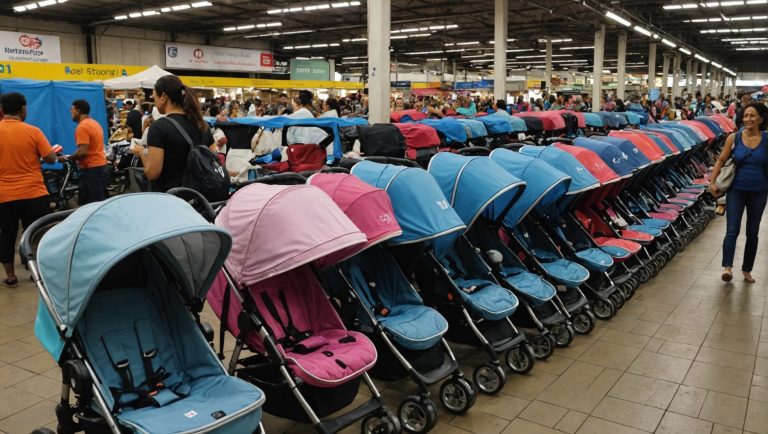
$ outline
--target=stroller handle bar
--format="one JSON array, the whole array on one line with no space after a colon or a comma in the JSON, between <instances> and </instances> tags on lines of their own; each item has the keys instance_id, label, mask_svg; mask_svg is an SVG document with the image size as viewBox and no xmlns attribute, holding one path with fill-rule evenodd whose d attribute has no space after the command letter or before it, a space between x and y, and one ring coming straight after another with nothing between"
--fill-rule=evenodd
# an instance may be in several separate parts
<instances>
[{"instance_id":1,"label":"stroller handle bar","mask_svg":"<svg viewBox=\"0 0 768 434\"><path fill-rule=\"evenodd\" d=\"M177 197L187 202L209 222L213 222L216 218L216 214L211 204L202 194L195 190L183 187L178 187L168 190L166 193Z\"/></svg>"},{"instance_id":2,"label":"stroller handle bar","mask_svg":"<svg viewBox=\"0 0 768 434\"><path fill-rule=\"evenodd\" d=\"M470 147L460 148L457 150L458 154L466 156L486 156L490 155L491 149L481 146L468 146Z\"/></svg>"},{"instance_id":3,"label":"stroller handle bar","mask_svg":"<svg viewBox=\"0 0 768 434\"><path fill-rule=\"evenodd\" d=\"M35 260L36 250L32 245L32 241L37 233L48 226L58 223L62 221L75 211L74 209L49 214L40 218L34 222L23 232L19 248L19 252L22 258L25 263L30 261Z\"/></svg>"},{"instance_id":4,"label":"stroller handle bar","mask_svg":"<svg viewBox=\"0 0 768 434\"><path fill-rule=\"evenodd\" d=\"M289 172L279 173L266 175L240 183L238 184L237 189L242 188L249 185L257 183L275 185L298 185L306 183L306 178L299 173Z\"/></svg>"},{"instance_id":5,"label":"stroller handle bar","mask_svg":"<svg viewBox=\"0 0 768 434\"><path fill-rule=\"evenodd\" d=\"M420 166L414 161L409 160L404 158L391 157L381 156L369 156L364 159L374 162L384 164L394 164L392 165L411 167L420 168Z\"/></svg>"}]
</instances>

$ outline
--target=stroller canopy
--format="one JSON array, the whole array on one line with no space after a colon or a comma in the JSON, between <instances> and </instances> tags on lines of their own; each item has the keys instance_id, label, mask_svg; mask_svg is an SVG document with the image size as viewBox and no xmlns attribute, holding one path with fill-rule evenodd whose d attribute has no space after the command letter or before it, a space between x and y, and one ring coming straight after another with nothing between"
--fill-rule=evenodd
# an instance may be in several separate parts
<instances>
[{"instance_id":1,"label":"stroller canopy","mask_svg":"<svg viewBox=\"0 0 768 434\"><path fill-rule=\"evenodd\" d=\"M551 166L542 160L505 149L496 149L491 153L490 157L508 172L526 182L525 190L519 200L510 208L504 221L505 226L513 227L519 224L535 207L541 210L546 210L551 206L567 192L571 180L569 176Z\"/></svg>"},{"instance_id":2,"label":"stroller canopy","mask_svg":"<svg viewBox=\"0 0 768 434\"><path fill-rule=\"evenodd\" d=\"M631 141L636 148L652 163L657 163L663 161L666 157L666 152L659 147L654 140L637 130L622 130L618 131L613 131L609 132L609 137L614 137L624 139ZM614 143L610 139L609 142Z\"/></svg>"},{"instance_id":3,"label":"stroller canopy","mask_svg":"<svg viewBox=\"0 0 768 434\"><path fill-rule=\"evenodd\" d=\"M364 245L355 248L348 256L352 256L369 247L401 235L402 231L395 217L389 197L384 190L373 187L356 177L346 174L329 174L320 173L312 175L306 183L316 186L330 196L333 200L358 228L365 233L368 240Z\"/></svg>"},{"instance_id":4,"label":"stroller canopy","mask_svg":"<svg viewBox=\"0 0 768 434\"><path fill-rule=\"evenodd\" d=\"M629 124L634 125L640 125L644 123L644 119L640 114L629 111L627 111L623 113L627 118Z\"/></svg>"},{"instance_id":5,"label":"stroller canopy","mask_svg":"<svg viewBox=\"0 0 768 434\"><path fill-rule=\"evenodd\" d=\"M516 114L513 116L524 118L522 119L531 118L538 119L541 123L541 129L545 131L552 131L566 129L565 121L559 113L551 112L525 112Z\"/></svg>"},{"instance_id":6,"label":"stroller canopy","mask_svg":"<svg viewBox=\"0 0 768 434\"><path fill-rule=\"evenodd\" d=\"M572 155L603 185L618 181L620 178L596 153L588 149L556 142L553 146Z\"/></svg>"},{"instance_id":7,"label":"stroller canopy","mask_svg":"<svg viewBox=\"0 0 768 434\"><path fill-rule=\"evenodd\" d=\"M502 115L488 115L486 116L479 116L474 119L478 120L483 123L488 133L493 135L506 134L510 133L512 130L512 126L508 119Z\"/></svg>"},{"instance_id":8,"label":"stroller canopy","mask_svg":"<svg viewBox=\"0 0 768 434\"><path fill-rule=\"evenodd\" d=\"M473 119L453 118L458 122L459 122L467 128L469 135L470 139L485 137L488 135L488 131L486 129L485 124L479 120Z\"/></svg>"},{"instance_id":9,"label":"stroller canopy","mask_svg":"<svg viewBox=\"0 0 768 434\"><path fill-rule=\"evenodd\" d=\"M384 189L388 193L398 222L403 231L401 235L390 240L390 244L397 245L431 241L443 237L453 240L460 235L466 226L448 202L433 177L424 169L376 163L364 160L352 167L352 174L375 187Z\"/></svg>"},{"instance_id":10,"label":"stroller canopy","mask_svg":"<svg viewBox=\"0 0 768 434\"><path fill-rule=\"evenodd\" d=\"M350 248L358 247L366 243L366 237L322 190L310 185L294 185L290 186L276 185L252 184L237 191L217 217L216 224L235 234L232 250L226 262L227 269L238 284L249 285L296 268L316 260L321 260L326 265L347 257Z\"/></svg>"},{"instance_id":11,"label":"stroller canopy","mask_svg":"<svg viewBox=\"0 0 768 434\"><path fill-rule=\"evenodd\" d=\"M429 173L434 177L455 210L469 228L480 215L487 209L486 216L494 222L503 216L507 209L522 193L525 187L525 183L509 173L488 157L480 156L461 156L446 152L438 154L431 159L428 169Z\"/></svg>"},{"instance_id":12,"label":"stroller canopy","mask_svg":"<svg viewBox=\"0 0 768 434\"><path fill-rule=\"evenodd\" d=\"M618 148L608 143L602 141L580 137L574 140L574 145L588 149L594 152L617 174L623 179L631 176L635 167L629 161L629 156Z\"/></svg>"},{"instance_id":13,"label":"stroller canopy","mask_svg":"<svg viewBox=\"0 0 768 434\"><path fill-rule=\"evenodd\" d=\"M670 141L668 137L655 131L645 130L640 130L639 133L643 134L650 139L653 140L657 147L663 151L666 156L670 156L675 155L680 153L677 147Z\"/></svg>"},{"instance_id":14,"label":"stroller canopy","mask_svg":"<svg viewBox=\"0 0 768 434\"><path fill-rule=\"evenodd\" d=\"M464 143L468 140L467 128L461 123L454 119L448 118L443 119L425 119L418 122L427 125L435 129L440 134L442 134L447 142Z\"/></svg>"},{"instance_id":15,"label":"stroller canopy","mask_svg":"<svg viewBox=\"0 0 768 434\"><path fill-rule=\"evenodd\" d=\"M585 112L583 115L585 119L586 125L589 127L603 128L605 125L601 116L597 113Z\"/></svg>"},{"instance_id":16,"label":"stroller canopy","mask_svg":"<svg viewBox=\"0 0 768 434\"><path fill-rule=\"evenodd\" d=\"M524 132L528 129L526 124L524 120L518 117L513 116L509 115L506 111L501 110L495 112L488 116L495 117L499 117L504 119L510 123L510 132Z\"/></svg>"},{"instance_id":17,"label":"stroller canopy","mask_svg":"<svg viewBox=\"0 0 768 434\"><path fill-rule=\"evenodd\" d=\"M426 113L416 110L404 110L400 111L395 111L390 113L390 121L394 123L419 121L427 118L428 117Z\"/></svg>"},{"instance_id":18,"label":"stroller canopy","mask_svg":"<svg viewBox=\"0 0 768 434\"><path fill-rule=\"evenodd\" d=\"M596 188L600 186L600 181L591 174L577 158L565 151L557 147L551 146L537 146L525 145L518 151L522 154L541 159L572 178L567 194L572 195L580 193Z\"/></svg>"},{"instance_id":19,"label":"stroller canopy","mask_svg":"<svg viewBox=\"0 0 768 434\"><path fill-rule=\"evenodd\" d=\"M614 146L623 153L622 157L631 165L631 167L637 170L643 169L651 165L651 161L646 156L635 144L632 140L613 136L592 136L593 139L610 144Z\"/></svg>"},{"instance_id":20,"label":"stroller canopy","mask_svg":"<svg viewBox=\"0 0 768 434\"><path fill-rule=\"evenodd\" d=\"M71 337L94 292L105 276L115 265L134 252L149 247L181 284L181 293L189 302L193 299L202 300L222 265L233 242L227 232L210 224L183 200L169 195L154 193L143 193L117 196L108 200L80 207L66 219L49 230L41 239L37 253L40 272L49 300L55 326L63 329L66 337ZM57 360L61 349L59 340L46 340L39 334L44 345ZM152 223L137 225L138 220ZM131 230L115 230L115 228L131 228Z\"/></svg>"}]
</instances>

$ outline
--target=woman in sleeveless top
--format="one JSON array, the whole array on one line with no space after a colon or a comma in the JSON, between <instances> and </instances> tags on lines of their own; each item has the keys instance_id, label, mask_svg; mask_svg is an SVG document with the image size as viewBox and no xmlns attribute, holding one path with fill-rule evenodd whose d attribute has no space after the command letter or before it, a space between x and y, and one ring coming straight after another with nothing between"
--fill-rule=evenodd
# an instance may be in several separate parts
<instances>
[{"instance_id":1,"label":"woman in sleeveless top","mask_svg":"<svg viewBox=\"0 0 768 434\"><path fill-rule=\"evenodd\" d=\"M733 277L732 270L737 240L740 230L743 215L745 210L747 215L746 228L746 242L742 267L744 279L747 283L754 283L755 279L751 275L757 252L759 227L768 196L768 134L766 130L768 123L768 109L764 104L752 103L744 111L744 128L729 136L711 175L710 192L717 197L722 195L714 183L725 162L732 156L736 169L734 179L727 193L726 208L727 229L723 243L722 280L729 283Z\"/></svg>"}]
</instances>

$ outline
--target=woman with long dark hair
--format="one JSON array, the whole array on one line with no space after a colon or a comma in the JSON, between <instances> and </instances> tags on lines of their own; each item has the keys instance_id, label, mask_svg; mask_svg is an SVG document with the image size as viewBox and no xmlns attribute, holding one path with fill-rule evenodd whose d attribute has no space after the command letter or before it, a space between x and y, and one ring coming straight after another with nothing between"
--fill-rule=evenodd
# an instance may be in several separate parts
<instances>
[{"instance_id":1,"label":"woman with long dark hair","mask_svg":"<svg viewBox=\"0 0 768 434\"><path fill-rule=\"evenodd\" d=\"M192 141L192 146L206 145L216 152L216 146L211 132L203 118L201 108L194 90L183 84L176 75L166 75L157 80L154 87L153 98L158 111L165 116L152 124L148 131L147 148L139 147L132 148L133 153L141 159L145 177L152 182L152 191L166 191L172 188L181 186L184 177L188 155L191 147L187 140L170 119L176 122L187 134Z\"/></svg>"},{"instance_id":2,"label":"woman with long dark hair","mask_svg":"<svg viewBox=\"0 0 768 434\"><path fill-rule=\"evenodd\" d=\"M714 183L721 169L731 157L736 168L735 175L726 197L726 209L727 229L723 243L722 280L729 283L732 279L732 269L737 241L745 209L747 214L746 227L746 242L742 270L745 282L755 283L751 273L757 252L760 221L768 199L768 135L768 108L762 103L751 103L744 110L743 129L730 135L716 163L711 176L710 191L715 197L722 194Z\"/></svg>"}]
</instances>

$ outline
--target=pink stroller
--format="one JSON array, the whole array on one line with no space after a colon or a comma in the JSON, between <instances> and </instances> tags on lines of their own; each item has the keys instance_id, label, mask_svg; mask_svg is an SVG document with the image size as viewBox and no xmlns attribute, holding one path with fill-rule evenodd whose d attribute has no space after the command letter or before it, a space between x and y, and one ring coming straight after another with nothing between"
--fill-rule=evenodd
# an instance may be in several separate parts
<instances>
[{"instance_id":1,"label":"pink stroller","mask_svg":"<svg viewBox=\"0 0 768 434\"><path fill-rule=\"evenodd\" d=\"M376 347L365 335L347 330L325 294L311 264L321 262L326 266L345 259L367 241L366 237L321 189L308 185L275 185L253 184L237 191L216 218L216 224L230 231L233 237L233 247L225 265L225 272L219 275L207 298L223 325L238 339L228 368L231 373L262 387L269 398L264 410L275 415L313 424L319 433L334 433L364 418L362 433L391 433L400 431L399 420L386 409L376 388L367 373L377 361ZM349 405L357 395L361 378L370 389L371 399L349 412L327 420L320 419ZM245 347L255 355L242 357Z\"/></svg>"}]
</instances>

